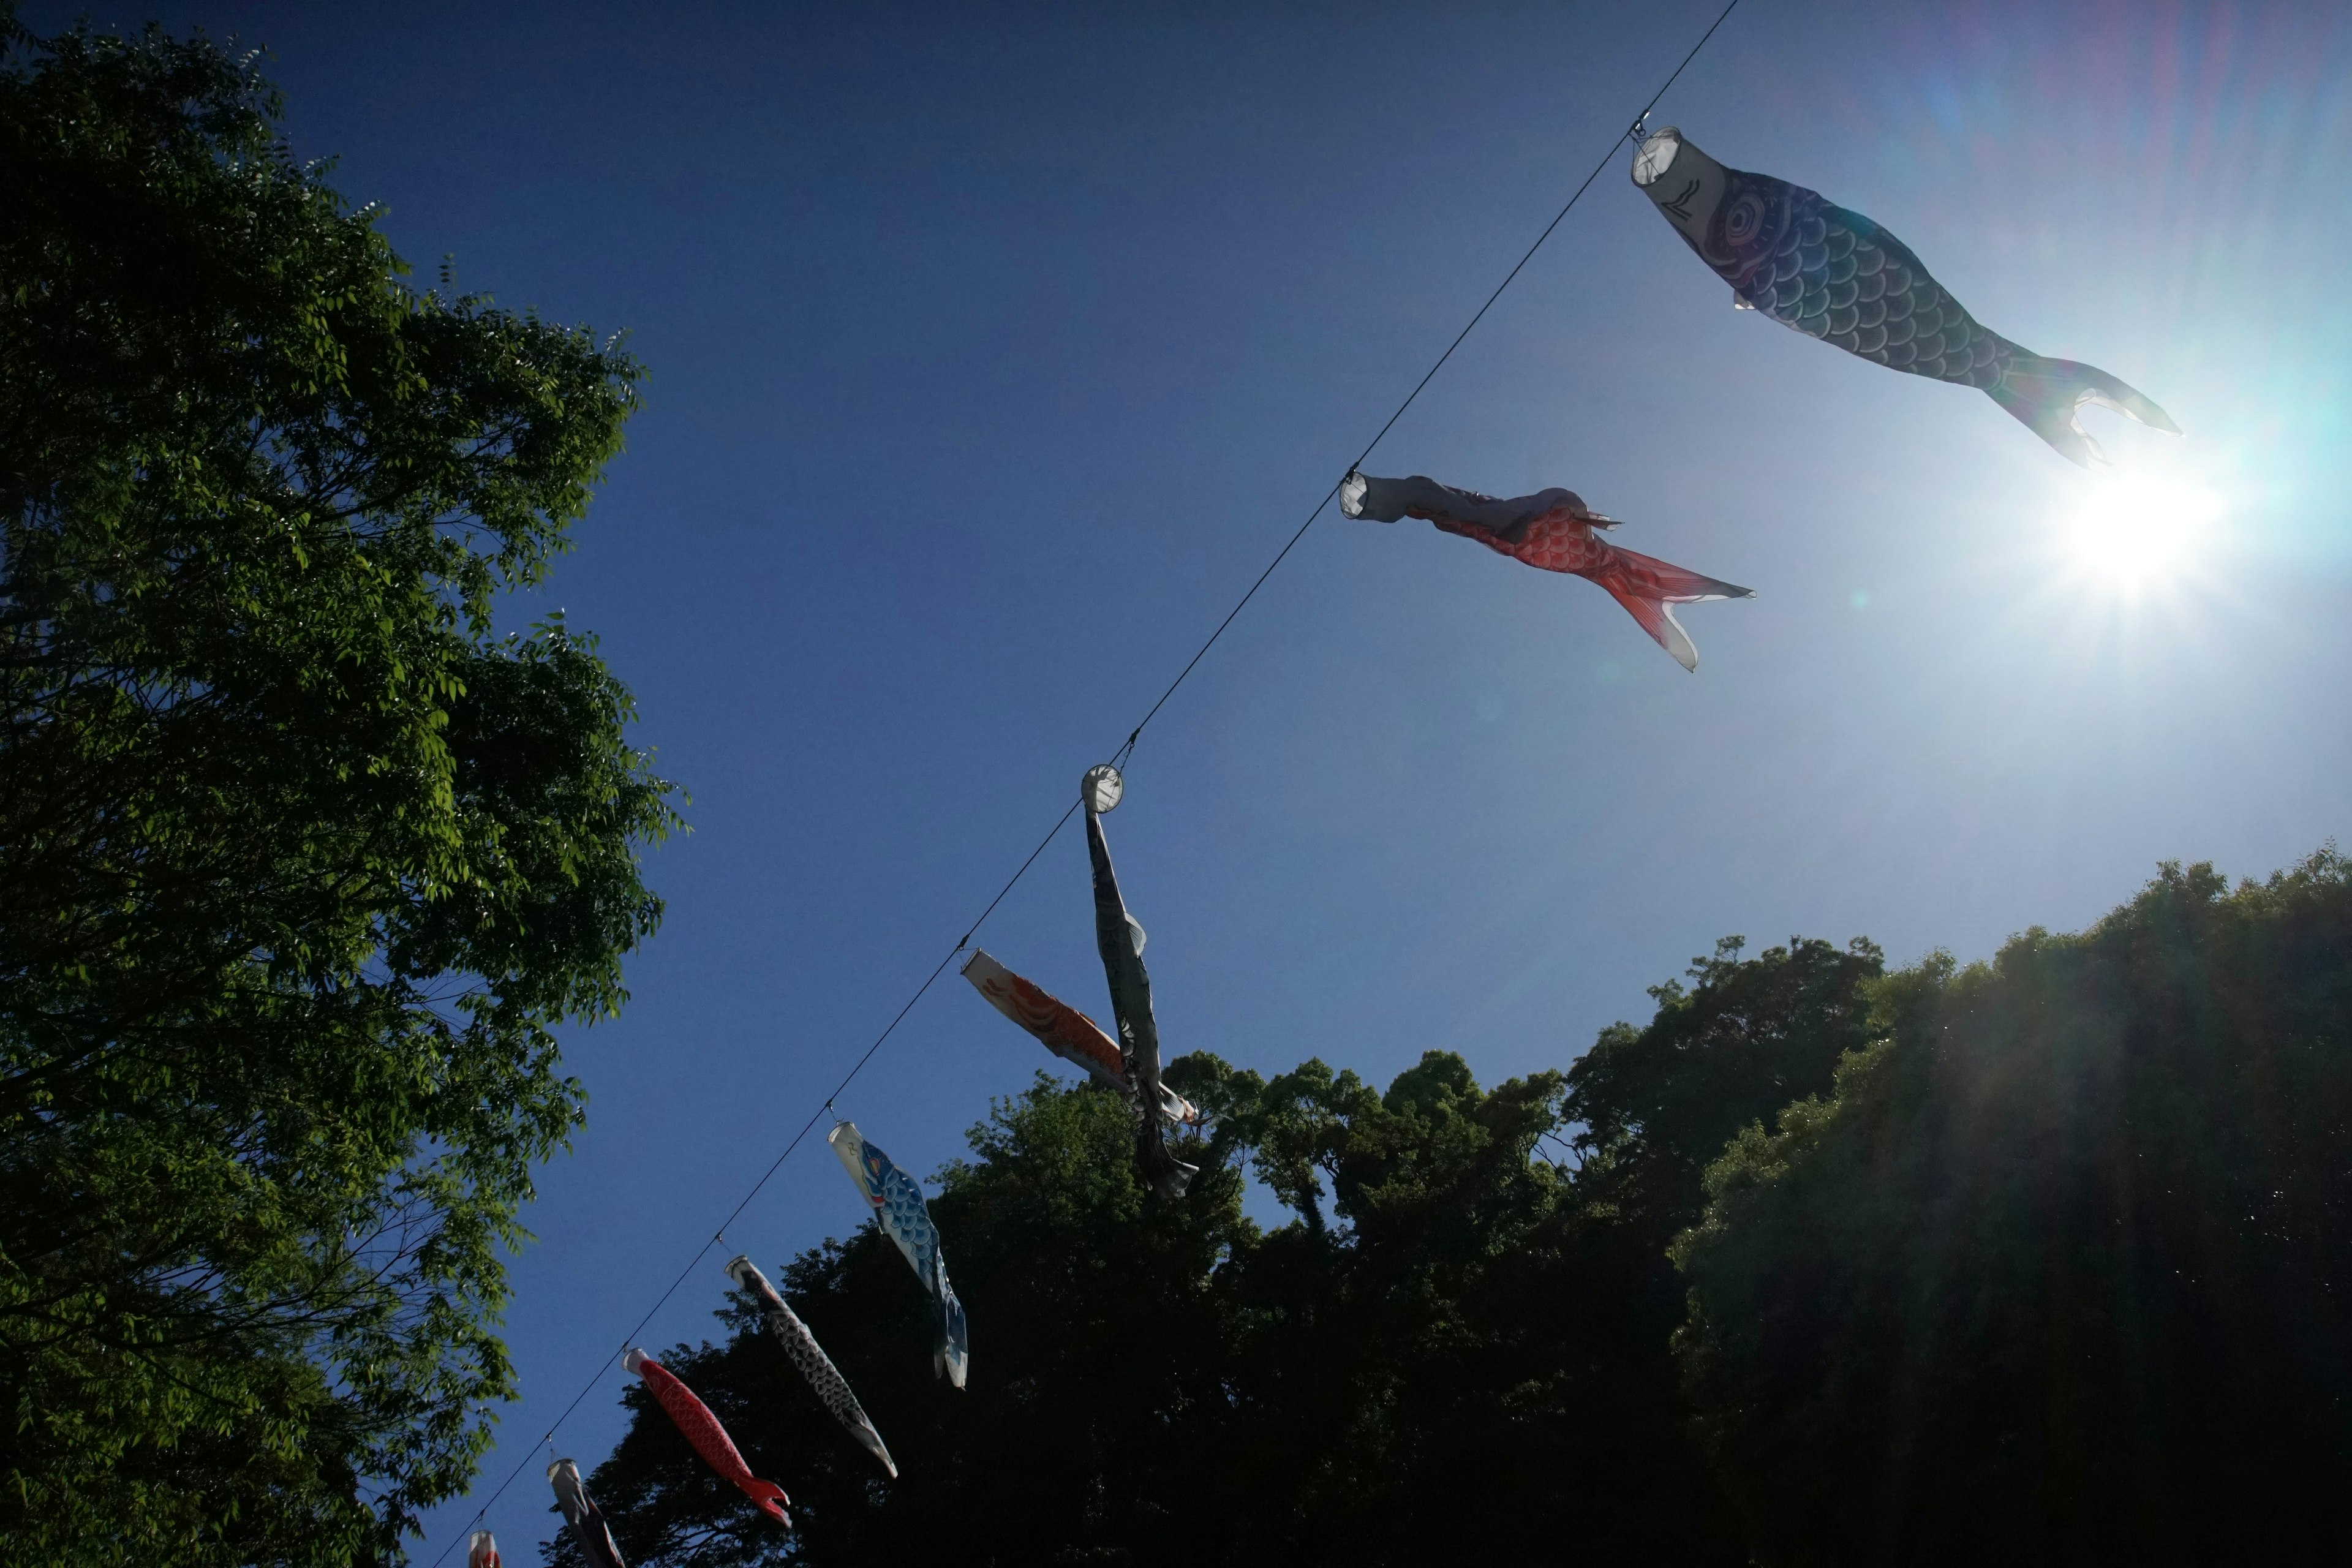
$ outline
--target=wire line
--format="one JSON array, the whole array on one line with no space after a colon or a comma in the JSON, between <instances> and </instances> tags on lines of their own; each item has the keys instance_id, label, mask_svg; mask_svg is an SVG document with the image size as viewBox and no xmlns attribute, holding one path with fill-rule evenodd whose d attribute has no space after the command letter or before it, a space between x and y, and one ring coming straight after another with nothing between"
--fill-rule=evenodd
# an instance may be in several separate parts
<instances>
[{"instance_id":1,"label":"wire line","mask_svg":"<svg viewBox=\"0 0 2352 1568\"><path fill-rule=\"evenodd\" d=\"M1731 0L1642 109L1627 132L1620 133L1539 235L1376 433L1349 468L1332 486L1136 724L1112 760L1121 765L1130 757L1141 733L1299 542L1345 482L1372 453L1526 267L1616 154L1617 147L1634 133L1740 2ZM551 1447L551 1437L697 1268L726 1230L748 1207L900 1025L1076 813L1079 804L1074 800L971 923L957 944L943 957L707 1241L551 1425L541 1439ZM514 1467L465 1527L474 1531L537 1454L532 1450ZM429 1565L437 1568L458 1542L454 1536Z\"/></svg>"},{"instance_id":2,"label":"wire line","mask_svg":"<svg viewBox=\"0 0 2352 1568\"><path fill-rule=\"evenodd\" d=\"M1131 751L1143 730L1312 526L1349 477L1367 459L1532 258L1615 155L1617 147L1645 121L1658 103L1740 2L1731 0L1636 116L1629 131L1618 136L1556 215L1378 431L1349 468L1331 487L1271 562L1161 694L1128 738L1119 756Z\"/></svg>"}]
</instances>

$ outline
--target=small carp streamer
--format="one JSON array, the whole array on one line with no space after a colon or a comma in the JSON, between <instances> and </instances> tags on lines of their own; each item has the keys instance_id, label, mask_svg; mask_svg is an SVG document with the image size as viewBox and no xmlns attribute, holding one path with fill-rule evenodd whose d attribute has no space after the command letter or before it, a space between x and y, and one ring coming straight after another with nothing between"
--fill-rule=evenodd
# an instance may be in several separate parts
<instances>
[{"instance_id":1,"label":"small carp streamer","mask_svg":"<svg viewBox=\"0 0 2352 1568\"><path fill-rule=\"evenodd\" d=\"M779 1485L753 1477L720 1421L691 1390L640 1348L630 1348L624 1356L624 1367L637 1373L683 1436L711 1468L752 1500L761 1510L789 1529L791 1521L784 1507L790 1500Z\"/></svg>"},{"instance_id":2,"label":"small carp streamer","mask_svg":"<svg viewBox=\"0 0 2352 1568\"><path fill-rule=\"evenodd\" d=\"M503 1568L493 1533L488 1531L475 1531L469 1537L467 1563L467 1568Z\"/></svg>"},{"instance_id":3,"label":"small carp streamer","mask_svg":"<svg viewBox=\"0 0 2352 1568\"><path fill-rule=\"evenodd\" d=\"M854 1123L843 1120L829 1131L827 1141L877 1217L933 1299L934 1370L959 1389L965 1387L969 1363L968 1332L964 1311L950 1282L939 1237L919 1184L864 1138Z\"/></svg>"},{"instance_id":4,"label":"small carp streamer","mask_svg":"<svg viewBox=\"0 0 2352 1568\"><path fill-rule=\"evenodd\" d=\"M1004 966L982 949L960 971L997 1011L1029 1033L1054 1054L1087 1070L1095 1079L1131 1101L1136 1099L1118 1046L1095 1021ZM1198 1126L1203 1119L1198 1108L1162 1083L1160 1114L1168 1121Z\"/></svg>"},{"instance_id":5,"label":"small carp streamer","mask_svg":"<svg viewBox=\"0 0 2352 1568\"><path fill-rule=\"evenodd\" d=\"M1888 368L1979 388L2063 456L2086 468L2105 468L2107 460L2078 422L2081 406L2094 403L2176 436L2180 429L2155 403L2111 374L2094 366L2037 355L1980 325L1940 286L1909 248L1873 220L1828 202L1817 193L1773 177L1723 166L1689 142L1677 127L1666 127L1646 137L1635 153L1631 175L1696 254L1732 287L1737 306L1760 310L1783 324Z\"/></svg>"},{"instance_id":6,"label":"small carp streamer","mask_svg":"<svg viewBox=\"0 0 2352 1568\"><path fill-rule=\"evenodd\" d=\"M568 1457L551 1463L546 1471L560 1510L593 1568L626 1568L603 1514L585 1491L576 1463Z\"/></svg>"},{"instance_id":7,"label":"small carp streamer","mask_svg":"<svg viewBox=\"0 0 2352 1568\"><path fill-rule=\"evenodd\" d=\"M772 1333L830 1413L881 1463L888 1476L896 1479L898 1472L881 1436L859 1404L847 1383L805 1324L745 1254L737 1256L726 1265L726 1271L738 1286L758 1297Z\"/></svg>"},{"instance_id":8,"label":"small carp streamer","mask_svg":"<svg viewBox=\"0 0 2352 1568\"><path fill-rule=\"evenodd\" d=\"M1582 576L1602 586L1685 669L1696 672L1697 650L1673 614L1675 605L1754 596L1751 590L1612 545L1593 532L1616 527L1619 521L1591 512L1576 492L1556 488L1506 500L1446 486L1421 475L1395 480L1351 472L1339 489L1341 510L1349 518L1391 523L1407 516L1431 521L1441 531L1478 541L1502 554L1539 569Z\"/></svg>"},{"instance_id":9,"label":"small carp streamer","mask_svg":"<svg viewBox=\"0 0 2352 1568\"><path fill-rule=\"evenodd\" d=\"M1125 1079L1139 1108L1138 1151L1140 1166L1155 1190L1171 1200L1183 1196L1199 1169L1178 1160L1167 1146L1164 1108L1171 1094L1161 1080L1161 1056L1152 1008L1150 979L1142 960L1146 934L1123 904L1100 821L1101 810L1116 805L1124 785L1113 786L1118 774L1106 767L1089 771L1082 784L1098 952L1105 966Z\"/></svg>"}]
</instances>

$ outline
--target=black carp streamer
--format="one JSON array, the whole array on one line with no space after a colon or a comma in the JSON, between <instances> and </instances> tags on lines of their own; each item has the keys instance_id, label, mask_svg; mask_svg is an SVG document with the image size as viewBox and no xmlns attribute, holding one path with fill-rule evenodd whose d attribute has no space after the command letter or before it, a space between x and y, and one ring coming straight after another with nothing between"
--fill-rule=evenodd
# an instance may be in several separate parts
<instances>
[{"instance_id":1,"label":"black carp streamer","mask_svg":"<svg viewBox=\"0 0 2352 1568\"><path fill-rule=\"evenodd\" d=\"M1689 142L1677 127L1666 127L1646 137L1635 153L1631 176L1700 258L1733 287L1736 302L1879 365L1980 389L2063 455L2085 468L2105 468L2105 458L2077 420L2084 404L2100 405L2173 435L2182 432L2158 405L2119 379L2095 366L2037 355L1979 323L1943 289L1907 247L1871 219L1830 203L1817 193L1775 177L1726 167Z\"/></svg>"},{"instance_id":2,"label":"black carp streamer","mask_svg":"<svg viewBox=\"0 0 2352 1568\"><path fill-rule=\"evenodd\" d=\"M880 1462L888 1475L895 1479L898 1472L877 1430L862 1408L847 1383L804 1323L746 1255L739 1255L726 1265L727 1275L758 1301L772 1333L830 1413Z\"/></svg>"}]
</instances>

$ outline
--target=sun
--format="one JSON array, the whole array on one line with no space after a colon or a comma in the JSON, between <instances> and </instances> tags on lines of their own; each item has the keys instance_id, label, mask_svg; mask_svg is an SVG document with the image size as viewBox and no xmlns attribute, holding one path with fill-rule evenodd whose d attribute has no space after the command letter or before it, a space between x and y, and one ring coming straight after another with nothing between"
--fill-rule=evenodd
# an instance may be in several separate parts
<instances>
[{"instance_id":1,"label":"sun","mask_svg":"<svg viewBox=\"0 0 2352 1568\"><path fill-rule=\"evenodd\" d=\"M2218 496L2180 481L2128 476L2101 479L2064 521L2064 537L2077 570L2128 594L2162 584L2187 570L2201 536L2214 525L2222 509Z\"/></svg>"}]
</instances>

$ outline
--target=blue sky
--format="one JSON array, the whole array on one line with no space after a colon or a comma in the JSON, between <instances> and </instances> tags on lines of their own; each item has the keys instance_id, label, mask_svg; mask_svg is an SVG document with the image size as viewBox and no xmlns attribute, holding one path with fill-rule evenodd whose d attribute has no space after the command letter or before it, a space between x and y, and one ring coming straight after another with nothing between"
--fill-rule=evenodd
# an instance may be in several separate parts
<instances>
[{"instance_id":1,"label":"blue sky","mask_svg":"<svg viewBox=\"0 0 2352 1568\"><path fill-rule=\"evenodd\" d=\"M1803 183L1893 228L1981 321L2039 352L2100 364L2163 404L2188 439L2088 416L2134 489L2119 502L1978 394L1879 370L1741 312L1613 163L1367 466L1507 494L1562 483L1628 523L1619 542L1759 591L1684 613L1703 660L1686 676L1592 584L1530 571L1424 526L1321 521L1144 735L1109 830L1130 904L1147 926L1163 1039L1272 1072L1314 1054L1381 1082L1431 1047L1462 1051L1485 1081L1563 1064L1719 935L1874 937L1898 963L2095 919L2170 858L2266 874L2346 830L2352 385L2352 15L2337 5L1744 4L1659 110L1717 160ZM163 6L159 18L269 47L299 151L327 157L427 279L446 252L461 287L633 336L649 400L569 557L518 620L561 605L635 689L660 770L692 791L691 833L650 858L668 922L630 967L628 1012L572 1039L592 1120L542 1181L508 1325L524 1393L486 1474L501 1478L919 983L1475 308L1718 8L1631 6ZM1047 1058L949 973L840 1103L899 1163L928 1173ZM1081 837L1066 832L984 927L981 944L1079 1006L1100 1007ZM728 1234L766 1265L860 1220L849 1184L813 1139ZM646 1333L655 1345L703 1336L725 1286L717 1250ZM535 1466L489 1515L514 1562L551 1526ZM590 1466L620 1430L615 1368L556 1440ZM475 1509L436 1514L427 1559Z\"/></svg>"}]
</instances>

